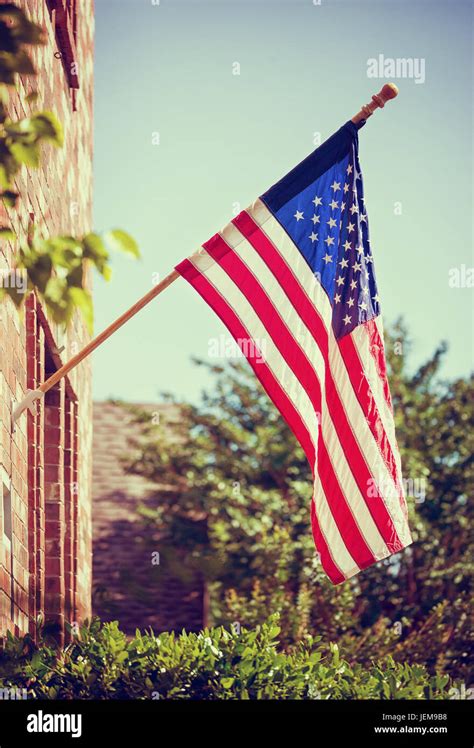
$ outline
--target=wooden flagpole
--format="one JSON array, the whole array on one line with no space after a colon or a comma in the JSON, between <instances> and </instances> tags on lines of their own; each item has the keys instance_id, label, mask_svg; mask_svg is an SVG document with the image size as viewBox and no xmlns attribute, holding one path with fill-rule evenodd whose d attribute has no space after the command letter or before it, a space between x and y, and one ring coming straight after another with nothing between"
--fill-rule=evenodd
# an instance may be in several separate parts
<instances>
[{"instance_id":1,"label":"wooden flagpole","mask_svg":"<svg viewBox=\"0 0 474 748\"><path fill-rule=\"evenodd\" d=\"M27 408L33 412L33 403L39 399L61 379L65 376L137 313L179 277L179 273L175 269L146 294L91 341L72 358L61 367L35 390L29 391L23 400L12 409L12 425Z\"/></svg>"},{"instance_id":2,"label":"wooden flagpole","mask_svg":"<svg viewBox=\"0 0 474 748\"><path fill-rule=\"evenodd\" d=\"M104 330L92 340L78 353L45 381L39 388L42 393L46 393L51 388L70 371L128 321L145 306L169 286L175 280L179 277L179 273L175 269L168 275Z\"/></svg>"},{"instance_id":3,"label":"wooden flagpole","mask_svg":"<svg viewBox=\"0 0 474 748\"><path fill-rule=\"evenodd\" d=\"M180 276L177 271L173 270L146 294L91 341L79 352L52 375L35 390L28 392L24 399L12 408L12 431L16 421L25 410L30 409L32 413L35 401L39 399L61 379L65 376L128 321L138 312L176 280ZM383 108L386 102L398 96L398 89L392 82L384 85L379 93L372 96L372 101L368 104L363 106L351 121L355 124L370 117L377 108Z\"/></svg>"}]
</instances>

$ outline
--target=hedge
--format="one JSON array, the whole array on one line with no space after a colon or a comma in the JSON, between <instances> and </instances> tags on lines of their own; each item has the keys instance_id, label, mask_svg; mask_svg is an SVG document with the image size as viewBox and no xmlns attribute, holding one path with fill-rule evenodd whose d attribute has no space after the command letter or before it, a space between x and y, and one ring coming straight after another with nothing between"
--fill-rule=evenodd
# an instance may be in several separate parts
<instances>
[{"instance_id":1,"label":"hedge","mask_svg":"<svg viewBox=\"0 0 474 748\"><path fill-rule=\"evenodd\" d=\"M250 630L230 631L223 627L206 629L198 633L141 633L138 629L131 640L120 630L117 622L101 623L97 618L86 624L64 649L58 649L44 637L36 645L29 636L18 638L8 635L0 659L0 686L5 699L6 689L25 689L28 698L39 699L401 699L447 699L454 684L447 675L430 675L424 666L395 662L390 656L372 664L369 668L349 663L342 657L337 644L323 645L320 637L309 637L285 653L278 645L279 626L277 616L271 616L265 623Z\"/></svg>"}]
</instances>

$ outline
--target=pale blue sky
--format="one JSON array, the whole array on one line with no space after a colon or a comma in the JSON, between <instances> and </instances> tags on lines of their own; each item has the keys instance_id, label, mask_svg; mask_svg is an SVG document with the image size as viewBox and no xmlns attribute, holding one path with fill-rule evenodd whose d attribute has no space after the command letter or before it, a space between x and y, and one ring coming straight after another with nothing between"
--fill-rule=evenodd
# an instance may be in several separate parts
<instances>
[{"instance_id":1,"label":"pale blue sky","mask_svg":"<svg viewBox=\"0 0 474 748\"><path fill-rule=\"evenodd\" d=\"M379 288L385 325L403 313L414 339L413 364L420 363L444 337L451 344L443 375L456 377L472 369L472 288L450 288L449 268L472 265L472 6L470 2L339 1L325 0L316 7L311 0L209 1L162 0L157 7L149 0L96 0L95 111L95 229L123 227L138 240L144 259L138 263L117 257L111 284L95 279L96 333L149 290L155 273L165 274L232 218L235 202L244 208L314 149L313 132L320 132L323 140L350 118L385 81L367 78L367 60L382 54L387 58L425 58L426 82L394 78L400 89L399 98L374 115L360 133L360 156ZM189 356L207 357L209 339L227 333L221 321L181 278L94 353L94 395L97 400L111 396L133 401L155 401L163 389L194 401L209 381L204 371L193 366ZM232 75L234 62L240 63L240 75ZM393 214L396 202L401 202L402 215ZM158 131L160 144L152 144Z\"/></svg>"}]
</instances>

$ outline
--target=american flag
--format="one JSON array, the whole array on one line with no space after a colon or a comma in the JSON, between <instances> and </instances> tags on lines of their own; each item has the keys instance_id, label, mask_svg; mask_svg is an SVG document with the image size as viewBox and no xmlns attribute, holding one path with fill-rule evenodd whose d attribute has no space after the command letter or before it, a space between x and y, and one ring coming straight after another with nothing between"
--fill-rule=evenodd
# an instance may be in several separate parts
<instances>
[{"instance_id":1,"label":"american flag","mask_svg":"<svg viewBox=\"0 0 474 748\"><path fill-rule=\"evenodd\" d=\"M411 541L385 361L382 324L358 154L358 125L348 122L297 166L176 268L221 318L237 342L262 385L304 449L312 470L314 483L311 511L313 537L324 571L335 585L409 545Z\"/></svg>"}]
</instances>

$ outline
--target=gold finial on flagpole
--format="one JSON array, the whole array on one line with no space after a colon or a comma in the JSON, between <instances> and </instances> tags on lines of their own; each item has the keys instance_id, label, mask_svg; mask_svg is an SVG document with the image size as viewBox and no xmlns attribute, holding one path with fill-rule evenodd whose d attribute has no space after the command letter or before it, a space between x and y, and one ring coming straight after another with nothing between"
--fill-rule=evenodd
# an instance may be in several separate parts
<instances>
[{"instance_id":1,"label":"gold finial on flagpole","mask_svg":"<svg viewBox=\"0 0 474 748\"><path fill-rule=\"evenodd\" d=\"M383 108L386 102L394 98L398 95L398 87L393 83L387 83L382 88L379 93L372 96L372 101L368 104L363 106L359 112L350 120L355 124L370 117L377 108Z\"/></svg>"}]
</instances>

